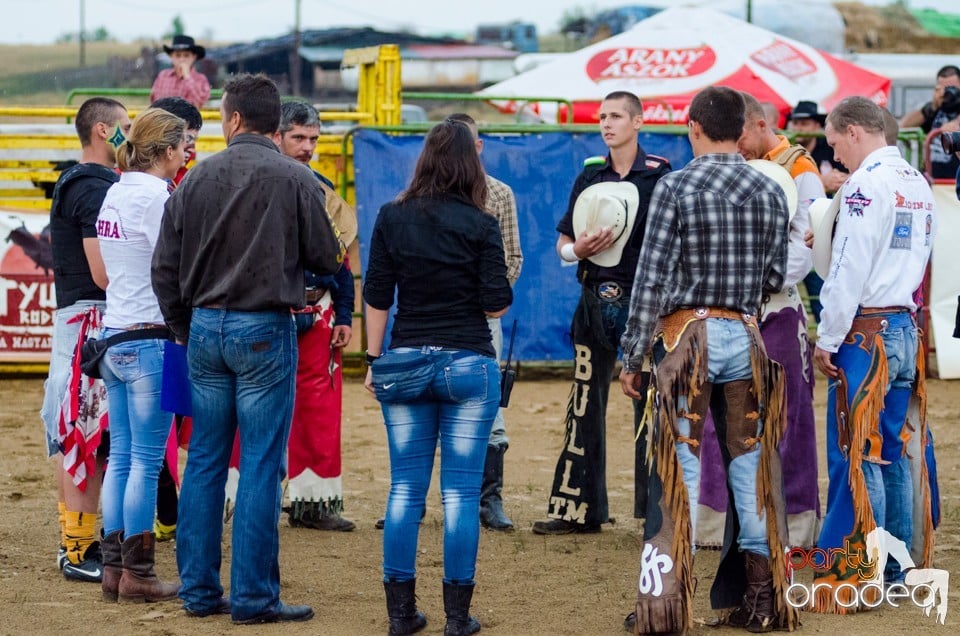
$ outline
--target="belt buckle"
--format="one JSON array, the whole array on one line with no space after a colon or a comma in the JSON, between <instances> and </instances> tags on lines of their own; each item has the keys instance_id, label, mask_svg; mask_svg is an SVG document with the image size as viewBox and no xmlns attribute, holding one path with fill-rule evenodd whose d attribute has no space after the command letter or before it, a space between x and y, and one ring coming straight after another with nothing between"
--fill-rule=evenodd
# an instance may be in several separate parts
<instances>
[{"instance_id":1,"label":"belt buckle","mask_svg":"<svg viewBox=\"0 0 960 636\"><path fill-rule=\"evenodd\" d=\"M618 283L610 281L598 283L597 288L598 297L602 300L608 302L614 302L623 296L623 292L622 288Z\"/></svg>"}]
</instances>

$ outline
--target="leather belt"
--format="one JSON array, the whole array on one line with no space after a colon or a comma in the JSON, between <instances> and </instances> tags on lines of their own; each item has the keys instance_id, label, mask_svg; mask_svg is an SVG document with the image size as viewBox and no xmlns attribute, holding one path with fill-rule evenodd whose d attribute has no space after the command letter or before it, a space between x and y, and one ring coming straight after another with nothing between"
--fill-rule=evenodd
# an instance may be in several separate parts
<instances>
[{"instance_id":1,"label":"leather belt","mask_svg":"<svg viewBox=\"0 0 960 636\"><path fill-rule=\"evenodd\" d=\"M682 308L677 310L671 314L662 318L665 322L668 318L671 321L685 321L691 319L703 320L709 318L720 318L738 320L750 324L756 324L756 316L751 314L742 313L728 308L720 307L699 307L697 308Z\"/></svg>"},{"instance_id":2,"label":"leather belt","mask_svg":"<svg viewBox=\"0 0 960 636\"><path fill-rule=\"evenodd\" d=\"M905 313L909 313L912 311L908 308L903 306L891 306L887 307L880 307L876 308L870 307L862 307L858 308L858 315L865 316L884 314Z\"/></svg>"},{"instance_id":3,"label":"leather belt","mask_svg":"<svg viewBox=\"0 0 960 636\"><path fill-rule=\"evenodd\" d=\"M677 344L686 326L694 321L704 320L708 318L721 318L741 321L746 324L756 326L758 321L755 315L742 313L727 308L717 307L700 307L696 308L681 308L668 315L660 317L655 332L663 335L665 346L671 351Z\"/></svg>"},{"instance_id":4,"label":"leather belt","mask_svg":"<svg viewBox=\"0 0 960 636\"><path fill-rule=\"evenodd\" d=\"M309 287L305 289L305 299L307 304L313 305L319 302L328 289L324 288Z\"/></svg>"},{"instance_id":5,"label":"leather belt","mask_svg":"<svg viewBox=\"0 0 960 636\"><path fill-rule=\"evenodd\" d=\"M167 327L167 325L163 323L138 323L124 327L124 330L131 331L135 330L154 329L162 329Z\"/></svg>"}]
</instances>

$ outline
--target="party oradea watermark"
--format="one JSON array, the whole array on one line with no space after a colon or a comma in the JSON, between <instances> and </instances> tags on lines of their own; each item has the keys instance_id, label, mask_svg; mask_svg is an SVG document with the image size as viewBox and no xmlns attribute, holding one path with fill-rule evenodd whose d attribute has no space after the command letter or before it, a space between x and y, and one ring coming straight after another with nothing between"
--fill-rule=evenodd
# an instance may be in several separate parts
<instances>
[{"instance_id":1,"label":"party oradea watermark","mask_svg":"<svg viewBox=\"0 0 960 636\"><path fill-rule=\"evenodd\" d=\"M917 568L906 545L883 528L879 527L867 534L865 547L853 547L847 541L842 548L821 549L790 548L787 552L788 565L791 569L791 582L786 593L786 603L797 609L812 609L817 592L822 589L832 590L834 603L844 608L874 609L884 604L894 607L910 603L921 609L927 617L936 607L936 619L941 625L945 624L948 602L949 571L932 568ZM835 586L814 581L808 585L794 581L792 572L806 568L826 570L839 557L849 569L857 570L860 576L859 584L845 583ZM889 556L898 561L904 574L903 583L884 584L883 573Z\"/></svg>"}]
</instances>

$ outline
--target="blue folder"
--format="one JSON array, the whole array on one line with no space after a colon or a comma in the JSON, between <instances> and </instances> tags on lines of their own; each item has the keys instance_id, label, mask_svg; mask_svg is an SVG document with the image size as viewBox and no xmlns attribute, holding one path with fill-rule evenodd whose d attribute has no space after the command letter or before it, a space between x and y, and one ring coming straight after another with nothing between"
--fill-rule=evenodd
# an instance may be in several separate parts
<instances>
[{"instance_id":1,"label":"blue folder","mask_svg":"<svg viewBox=\"0 0 960 636\"><path fill-rule=\"evenodd\" d=\"M188 371L187 356L187 347L168 340L164 342L164 353L161 395L161 407L164 411L185 416L192 416L191 388Z\"/></svg>"}]
</instances>

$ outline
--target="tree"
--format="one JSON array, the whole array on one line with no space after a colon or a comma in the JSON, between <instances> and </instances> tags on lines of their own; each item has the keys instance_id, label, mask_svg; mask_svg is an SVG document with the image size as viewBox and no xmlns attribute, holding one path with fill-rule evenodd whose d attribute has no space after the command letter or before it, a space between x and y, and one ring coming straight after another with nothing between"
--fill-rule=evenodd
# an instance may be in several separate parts
<instances>
[{"instance_id":1,"label":"tree","mask_svg":"<svg viewBox=\"0 0 960 636\"><path fill-rule=\"evenodd\" d=\"M589 26L590 20L587 16L586 12L581 6L575 6L563 12L560 22L560 32L564 34L581 36L586 33Z\"/></svg>"},{"instance_id":2,"label":"tree","mask_svg":"<svg viewBox=\"0 0 960 636\"><path fill-rule=\"evenodd\" d=\"M163 35L167 39L172 39L173 36L185 34L185 26L182 17L178 14L173 19L169 31Z\"/></svg>"}]
</instances>

